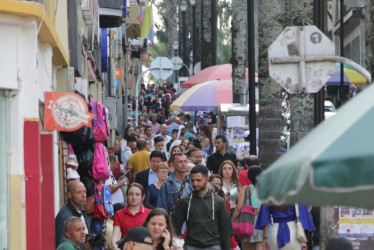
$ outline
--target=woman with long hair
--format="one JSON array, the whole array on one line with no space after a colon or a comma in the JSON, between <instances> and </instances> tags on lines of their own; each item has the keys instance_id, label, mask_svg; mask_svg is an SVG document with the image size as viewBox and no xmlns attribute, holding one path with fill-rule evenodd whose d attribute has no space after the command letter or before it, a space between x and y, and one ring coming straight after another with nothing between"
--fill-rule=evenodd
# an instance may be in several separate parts
<instances>
[{"instance_id":1,"label":"woman with long hair","mask_svg":"<svg viewBox=\"0 0 374 250\"><path fill-rule=\"evenodd\" d=\"M240 181L239 183L237 170L233 162L229 160L225 160L227 161L222 162L221 166L220 166L218 174L222 177L223 181L223 183L222 190L224 191L226 198L229 200L230 204L231 212L232 214L234 208L236 207L238 194L241 188Z\"/></svg>"},{"instance_id":2,"label":"woman with long hair","mask_svg":"<svg viewBox=\"0 0 374 250\"><path fill-rule=\"evenodd\" d=\"M170 218L166 211L162 208L154 208L148 215L143 224L143 226L147 228L150 232L152 236L153 240L153 250L170 250L172 246L173 239L174 233Z\"/></svg>"},{"instance_id":3,"label":"woman with long hair","mask_svg":"<svg viewBox=\"0 0 374 250\"><path fill-rule=\"evenodd\" d=\"M127 143L127 140L128 136L133 135L134 135L134 127L131 125L129 125L125 128L123 138L121 142L121 147L122 151L124 151L126 147Z\"/></svg>"},{"instance_id":4,"label":"woman with long hair","mask_svg":"<svg viewBox=\"0 0 374 250\"><path fill-rule=\"evenodd\" d=\"M254 165L249 169L247 174L249 179L251 180L252 184L243 187L240 192L238 196L238 200L237 205L233 213L232 218L233 221L238 217L241 209L246 200L245 194L246 192L250 194L251 204L256 210L256 215L259 207L256 194L255 186L257 182L257 176L262 172L262 168L258 166ZM255 228L253 235L246 237L237 237L241 239L241 245L243 250L261 250L262 248L263 235L262 230L256 230Z\"/></svg>"},{"instance_id":5,"label":"woman with long hair","mask_svg":"<svg viewBox=\"0 0 374 250\"><path fill-rule=\"evenodd\" d=\"M208 151L207 150L208 156L211 154L212 154L213 150L212 133L208 125L205 125L200 128L200 133L203 138L208 138L209 142Z\"/></svg>"},{"instance_id":6,"label":"woman with long hair","mask_svg":"<svg viewBox=\"0 0 374 250\"><path fill-rule=\"evenodd\" d=\"M142 225L147 216L151 211L143 206L143 200L145 196L144 189L142 185L138 183L132 183L127 190L126 194L128 203L126 207L117 211L114 216L113 227L112 244L117 250L118 248L116 242L120 239L124 237L129 229L133 227L140 226Z\"/></svg>"}]
</instances>

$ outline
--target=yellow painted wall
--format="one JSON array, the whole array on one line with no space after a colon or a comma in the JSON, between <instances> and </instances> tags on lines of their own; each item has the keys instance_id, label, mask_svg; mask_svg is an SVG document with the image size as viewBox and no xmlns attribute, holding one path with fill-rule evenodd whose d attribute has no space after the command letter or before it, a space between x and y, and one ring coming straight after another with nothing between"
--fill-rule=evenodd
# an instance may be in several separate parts
<instances>
[{"instance_id":1,"label":"yellow painted wall","mask_svg":"<svg viewBox=\"0 0 374 250\"><path fill-rule=\"evenodd\" d=\"M11 175L10 178L10 227L10 249L15 249L19 250L26 249L26 217L25 212L23 192L24 184L22 175Z\"/></svg>"},{"instance_id":2,"label":"yellow painted wall","mask_svg":"<svg viewBox=\"0 0 374 250\"><path fill-rule=\"evenodd\" d=\"M67 1L65 0L63 1L58 1L57 4L57 10L55 20L55 27L59 38L64 49L67 53L69 53L68 36L68 27L67 14ZM50 0L48 1L52 1L54 0Z\"/></svg>"}]
</instances>

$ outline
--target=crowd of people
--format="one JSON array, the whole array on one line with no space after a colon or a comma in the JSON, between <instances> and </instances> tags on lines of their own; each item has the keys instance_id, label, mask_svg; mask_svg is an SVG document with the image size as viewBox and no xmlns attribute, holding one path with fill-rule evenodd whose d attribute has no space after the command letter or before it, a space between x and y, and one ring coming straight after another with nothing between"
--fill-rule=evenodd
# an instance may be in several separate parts
<instances>
[{"instance_id":1,"label":"crowd of people","mask_svg":"<svg viewBox=\"0 0 374 250\"><path fill-rule=\"evenodd\" d=\"M305 230L312 232L316 230L308 209L305 205L297 205L301 216L297 216L295 206L274 207L260 204L256 196L256 184L258 175L262 173L261 162L257 156L249 154L249 134L246 134L247 147L238 153L229 150L227 138L220 134L212 138L213 127L209 124L196 127L191 121L191 117L182 113L176 114L169 110L174 92L169 86L163 92L158 88L145 94L138 113L138 124L130 125L124 129L122 138L118 135L113 147L108 149L110 161L110 177L105 183L111 190L115 213L107 222L106 249L185 249L189 250L208 249L257 249L306 249L306 245L299 242L296 237L295 221L300 220ZM85 212L86 198L85 186L78 180L68 182L67 189L68 202L60 211L56 217L56 246L59 250L70 249L91 249L88 237L92 226L90 215ZM254 233L249 236L238 236L233 233L232 221L236 220L247 201L248 195L256 212Z\"/></svg>"}]
</instances>

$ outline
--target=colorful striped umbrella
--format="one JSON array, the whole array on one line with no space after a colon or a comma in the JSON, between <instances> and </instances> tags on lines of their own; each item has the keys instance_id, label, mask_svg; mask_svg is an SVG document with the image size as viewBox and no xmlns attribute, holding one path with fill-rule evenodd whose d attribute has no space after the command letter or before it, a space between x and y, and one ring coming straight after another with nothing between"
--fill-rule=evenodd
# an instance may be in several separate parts
<instances>
[{"instance_id":1,"label":"colorful striped umbrella","mask_svg":"<svg viewBox=\"0 0 374 250\"><path fill-rule=\"evenodd\" d=\"M217 65L208 67L198 72L194 75L192 76L182 84L182 88L189 88L196 85L197 84L199 84L217 79L228 80L232 80L232 65L230 64L220 64L222 65ZM245 81L248 82L248 68L246 68L245 71ZM258 75L259 74L255 73L255 81L258 82Z\"/></svg>"},{"instance_id":2,"label":"colorful striped umbrella","mask_svg":"<svg viewBox=\"0 0 374 250\"><path fill-rule=\"evenodd\" d=\"M347 65L344 64L344 85L348 85L349 83L357 85L358 84L366 84L366 78L361 74L351 67ZM337 69L335 73L332 76L326 83L326 85L339 85L340 83L340 64L338 63L336 63L336 67Z\"/></svg>"},{"instance_id":3,"label":"colorful striped umbrella","mask_svg":"<svg viewBox=\"0 0 374 250\"><path fill-rule=\"evenodd\" d=\"M213 80L215 81L210 81L196 85L189 89L185 92L178 98L172 103L170 109L178 111L214 111L215 107L222 103L233 103L233 98L232 81L226 80Z\"/></svg>"}]
</instances>

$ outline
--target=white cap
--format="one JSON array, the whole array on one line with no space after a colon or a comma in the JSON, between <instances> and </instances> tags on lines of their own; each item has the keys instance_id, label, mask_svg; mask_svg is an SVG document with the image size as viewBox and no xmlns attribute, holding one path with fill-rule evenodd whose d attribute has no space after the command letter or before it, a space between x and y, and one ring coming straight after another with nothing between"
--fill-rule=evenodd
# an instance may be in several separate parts
<instances>
[{"instance_id":1,"label":"white cap","mask_svg":"<svg viewBox=\"0 0 374 250\"><path fill-rule=\"evenodd\" d=\"M244 137L248 137L250 133L249 129L248 131L247 129L243 134Z\"/></svg>"}]
</instances>

